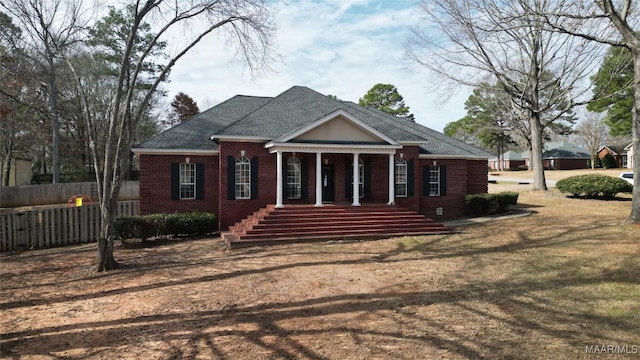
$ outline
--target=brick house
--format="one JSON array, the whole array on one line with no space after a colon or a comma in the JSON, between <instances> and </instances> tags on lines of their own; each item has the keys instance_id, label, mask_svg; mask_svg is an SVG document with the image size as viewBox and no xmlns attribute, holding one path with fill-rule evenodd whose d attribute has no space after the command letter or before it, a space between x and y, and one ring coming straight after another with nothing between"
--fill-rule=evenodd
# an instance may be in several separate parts
<instances>
[{"instance_id":1,"label":"brick house","mask_svg":"<svg viewBox=\"0 0 640 360\"><path fill-rule=\"evenodd\" d=\"M600 147L597 153L598 158L601 160L608 154L612 156L616 163L616 168L628 168L632 167L632 161L630 161L630 151L632 143L628 144L611 144Z\"/></svg>"},{"instance_id":2,"label":"brick house","mask_svg":"<svg viewBox=\"0 0 640 360\"><path fill-rule=\"evenodd\" d=\"M542 157L543 159L543 168L551 170L562 170L585 169L590 168L590 158L589 151L576 145L565 142L550 142L544 144ZM531 169L530 162L529 152L525 151L522 156L525 161L525 165Z\"/></svg>"},{"instance_id":3,"label":"brick house","mask_svg":"<svg viewBox=\"0 0 640 360\"><path fill-rule=\"evenodd\" d=\"M161 212L206 211L218 214L221 230L232 225L264 207L282 208L306 204L311 208L337 204L356 207L372 204L400 207L431 217L452 217L464 214L463 195L487 192L487 160L490 154L409 120L395 117L373 108L365 108L351 102L335 100L305 87L295 86L275 97L235 96L156 136L132 149L140 161L140 209L142 214Z\"/></svg>"},{"instance_id":4,"label":"brick house","mask_svg":"<svg viewBox=\"0 0 640 360\"><path fill-rule=\"evenodd\" d=\"M522 153L513 151L508 151L503 153L499 161L497 155L488 160L489 166L492 170L513 170L517 169L522 166L525 166L525 161L522 156Z\"/></svg>"}]
</instances>

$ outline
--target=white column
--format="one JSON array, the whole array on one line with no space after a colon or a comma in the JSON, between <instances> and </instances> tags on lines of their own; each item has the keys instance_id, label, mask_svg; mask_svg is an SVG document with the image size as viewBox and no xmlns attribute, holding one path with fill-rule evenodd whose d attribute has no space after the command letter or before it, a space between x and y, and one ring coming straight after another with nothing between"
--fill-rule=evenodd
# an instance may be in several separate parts
<instances>
[{"instance_id":1,"label":"white column","mask_svg":"<svg viewBox=\"0 0 640 360\"><path fill-rule=\"evenodd\" d=\"M283 161L283 155L281 151L276 151L277 159L277 178L276 201L276 208L280 208L284 207L283 202L283 175L282 171L283 167L282 165Z\"/></svg>"},{"instance_id":2,"label":"white column","mask_svg":"<svg viewBox=\"0 0 640 360\"><path fill-rule=\"evenodd\" d=\"M316 154L316 201L315 206L317 207L321 207L323 206L322 201L322 180L321 153L319 152L317 153Z\"/></svg>"},{"instance_id":3,"label":"white column","mask_svg":"<svg viewBox=\"0 0 640 360\"><path fill-rule=\"evenodd\" d=\"M389 192L389 200L388 205L393 205L395 202L395 179L394 175L395 165L395 159L394 154L389 154L389 162L388 166L389 180L388 178L389 186L388 190Z\"/></svg>"},{"instance_id":4,"label":"white column","mask_svg":"<svg viewBox=\"0 0 640 360\"><path fill-rule=\"evenodd\" d=\"M361 205L359 201L360 196L359 195L359 155L358 153L354 153L353 156L353 201L352 206L359 206Z\"/></svg>"}]
</instances>

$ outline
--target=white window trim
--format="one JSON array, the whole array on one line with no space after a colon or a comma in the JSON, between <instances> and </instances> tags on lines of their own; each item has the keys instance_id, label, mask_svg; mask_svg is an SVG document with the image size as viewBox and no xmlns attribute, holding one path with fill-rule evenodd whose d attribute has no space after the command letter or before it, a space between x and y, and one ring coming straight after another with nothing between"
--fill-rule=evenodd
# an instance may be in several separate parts
<instances>
[{"instance_id":1,"label":"white window trim","mask_svg":"<svg viewBox=\"0 0 640 360\"><path fill-rule=\"evenodd\" d=\"M431 166L433 167L429 167L429 196L436 197L436 196L440 196L440 191L441 177L440 166ZM432 181L432 174L436 174L437 181ZM431 191L434 187L435 184L435 191Z\"/></svg>"},{"instance_id":2,"label":"white window trim","mask_svg":"<svg viewBox=\"0 0 640 360\"><path fill-rule=\"evenodd\" d=\"M359 198L364 198L365 196L365 178L364 174L365 172L364 170L365 164L362 158L358 158L358 168L359 184L358 182L359 188ZM353 186L353 176L352 179L351 186Z\"/></svg>"},{"instance_id":3,"label":"white window trim","mask_svg":"<svg viewBox=\"0 0 640 360\"><path fill-rule=\"evenodd\" d=\"M397 159L395 166L395 174L394 178L395 186L395 197L408 197L408 165L406 159ZM404 182L399 182L399 177L404 174ZM402 186L404 190L403 193L398 191L398 186Z\"/></svg>"},{"instance_id":4,"label":"white window trim","mask_svg":"<svg viewBox=\"0 0 640 360\"><path fill-rule=\"evenodd\" d=\"M249 158L245 156L240 156L236 158L235 169L235 199L251 199L251 162ZM241 171L246 171L246 182L241 182L242 176ZM245 188L246 193L240 189ZM240 169L239 166L245 167Z\"/></svg>"},{"instance_id":5,"label":"white window trim","mask_svg":"<svg viewBox=\"0 0 640 360\"><path fill-rule=\"evenodd\" d=\"M189 200L196 199L196 163L180 163L180 167L179 172L180 183L179 198L182 200ZM183 196L183 186L188 186L193 188L192 192L193 196L189 197ZM193 182L189 182L185 181L187 176L193 178Z\"/></svg>"},{"instance_id":6,"label":"white window trim","mask_svg":"<svg viewBox=\"0 0 640 360\"><path fill-rule=\"evenodd\" d=\"M302 165L300 160L296 156L287 159L287 199L301 199L302 184L302 180L301 176L302 174L301 167ZM299 195L295 196L291 196L289 191L292 186L296 186L297 191L295 192ZM294 171L292 177L290 170L293 169L289 166L293 163L297 164L297 167L292 168L298 171Z\"/></svg>"},{"instance_id":7,"label":"white window trim","mask_svg":"<svg viewBox=\"0 0 640 360\"><path fill-rule=\"evenodd\" d=\"M365 194L365 164L362 158L358 158L358 163L359 169L358 167L359 185L359 198L364 198Z\"/></svg>"}]
</instances>

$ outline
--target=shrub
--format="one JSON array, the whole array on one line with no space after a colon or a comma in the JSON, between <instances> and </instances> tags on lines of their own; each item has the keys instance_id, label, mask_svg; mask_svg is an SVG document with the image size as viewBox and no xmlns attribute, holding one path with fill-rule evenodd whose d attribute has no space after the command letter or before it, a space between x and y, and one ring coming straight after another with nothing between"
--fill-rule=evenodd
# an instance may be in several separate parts
<instances>
[{"instance_id":1,"label":"shrub","mask_svg":"<svg viewBox=\"0 0 640 360\"><path fill-rule=\"evenodd\" d=\"M211 213L197 212L191 212L193 213L153 214L143 216L125 217L121 217L117 218L114 224L114 233L116 237L120 239L137 238L144 240L154 236L165 235L202 235L217 231L217 226L216 215Z\"/></svg>"},{"instance_id":2,"label":"shrub","mask_svg":"<svg viewBox=\"0 0 640 360\"><path fill-rule=\"evenodd\" d=\"M142 217L136 216L124 216L116 218L113 227L116 238L124 240L132 238L139 238L144 241L151 237L156 236L157 232L155 226Z\"/></svg>"},{"instance_id":3,"label":"shrub","mask_svg":"<svg viewBox=\"0 0 640 360\"><path fill-rule=\"evenodd\" d=\"M503 193L491 194L473 194L464 196L464 201L466 205L468 214L475 216L490 215L506 211L510 205L516 205L519 193L515 192L501 192Z\"/></svg>"},{"instance_id":4,"label":"shrub","mask_svg":"<svg viewBox=\"0 0 640 360\"><path fill-rule=\"evenodd\" d=\"M583 195L590 198L599 197L609 198L614 196L618 193L625 192L632 192L632 185L621 179L600 174L588 174L586 175L579 175L566 178L561 180L556 183L556 188L563 193L570 193L575 196L579 196Z\"/></svg>"},{"instance_id":5,"label":"shrub","mask_svg":"<svg viewBox=\"0 0 640 360\"><path fill-rule=\"evenodd\" d=\"M214 214L198 212L193 212L191 213L176 213L167 215L164 221L164 225L162 229L162 234L169 235L188 235L195 234L202 235L208 233L214 232L217 228L216 216Z\"/></svg>"},{"instance_id":6,"label":"shrub","mask_svg":"<svg viewBox=\"0 0 640 360\"><path fill-rule=\"evenodd\" d=\"M503 212L507 210L510 204L511 205L517 205L517 201L519 194L518 192L500 192L502 193L495 194L495 195L497 199L499 208L499 212Z\"/></svg>"}]
</instances>

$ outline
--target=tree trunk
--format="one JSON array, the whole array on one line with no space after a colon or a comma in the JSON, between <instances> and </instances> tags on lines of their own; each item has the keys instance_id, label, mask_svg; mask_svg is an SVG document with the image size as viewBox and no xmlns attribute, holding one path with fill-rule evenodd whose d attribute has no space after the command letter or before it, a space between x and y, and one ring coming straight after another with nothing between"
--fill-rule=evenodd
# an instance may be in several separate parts
<instances>
[{"instance_id":1,"label":"tree trunk","mask_svg":"<svg viewBox=\"0 0 640 360\"><path fill-rule=\"evenodd\" d=\"M112 221L114 217L115 209L113 201L105 201L101 206L101 220L100 235L98 241L98 254L95 269L98 272L106 271L116 269L118 265L113 256L114 244L114 237L111 233L111 229Z\"/></svg>"},{"instance_id":2,"label":"tree trunk","mask_svg":"<svg viewBox=\"0 0 640 360\"><path fill-rule=\"evenodd\" d=\"M50 55L49 62L48 95L50 115L52 120L52 165L53 183L60 183L61 179L60 174L60 166L59 149L60 145L59 126L59 115L58 102L56 88L56 81L55 66L52 55Z\"/></svg>"},{"instance_id":3,"label":"tree trunk","mask_svg":"<svg viewBox=\"0 0 640 360\"><path fill-rule=\"evenodd\" d=\"M530 165L533 171L533 191L544 191L548 190L546 184L542 155L543 151L543 129L539 120L539 113L530 113L531 142L530 161Z\"/></svg>"},{"instance_id":4,"label":"tree trunk","mask_svg":"<svg viewBox=\"0 0 640 360\"><path fill-rule=\"evenodd\" d=\"M633 51L634 73L636 74L634 80L634 111L632 115L632 137L633 165L634 180L631 210L630 214L626 222L633 224L640 224L640 148L640 75L640 49L636 49Z\"/></svg>"},{"instance_id":5,"label":"tree trunk","mask_svg":"<svg viewBox=\"0 0 640 360\"><path fill-rule=\"evenodd\" d=\"M11 156L13 155L9 152L3 160L2 168L2 172L1 177L2 175L1 184L3 186L7 186L9 185L9 181L11 162Z\"/></svg>"}]
</instances>

